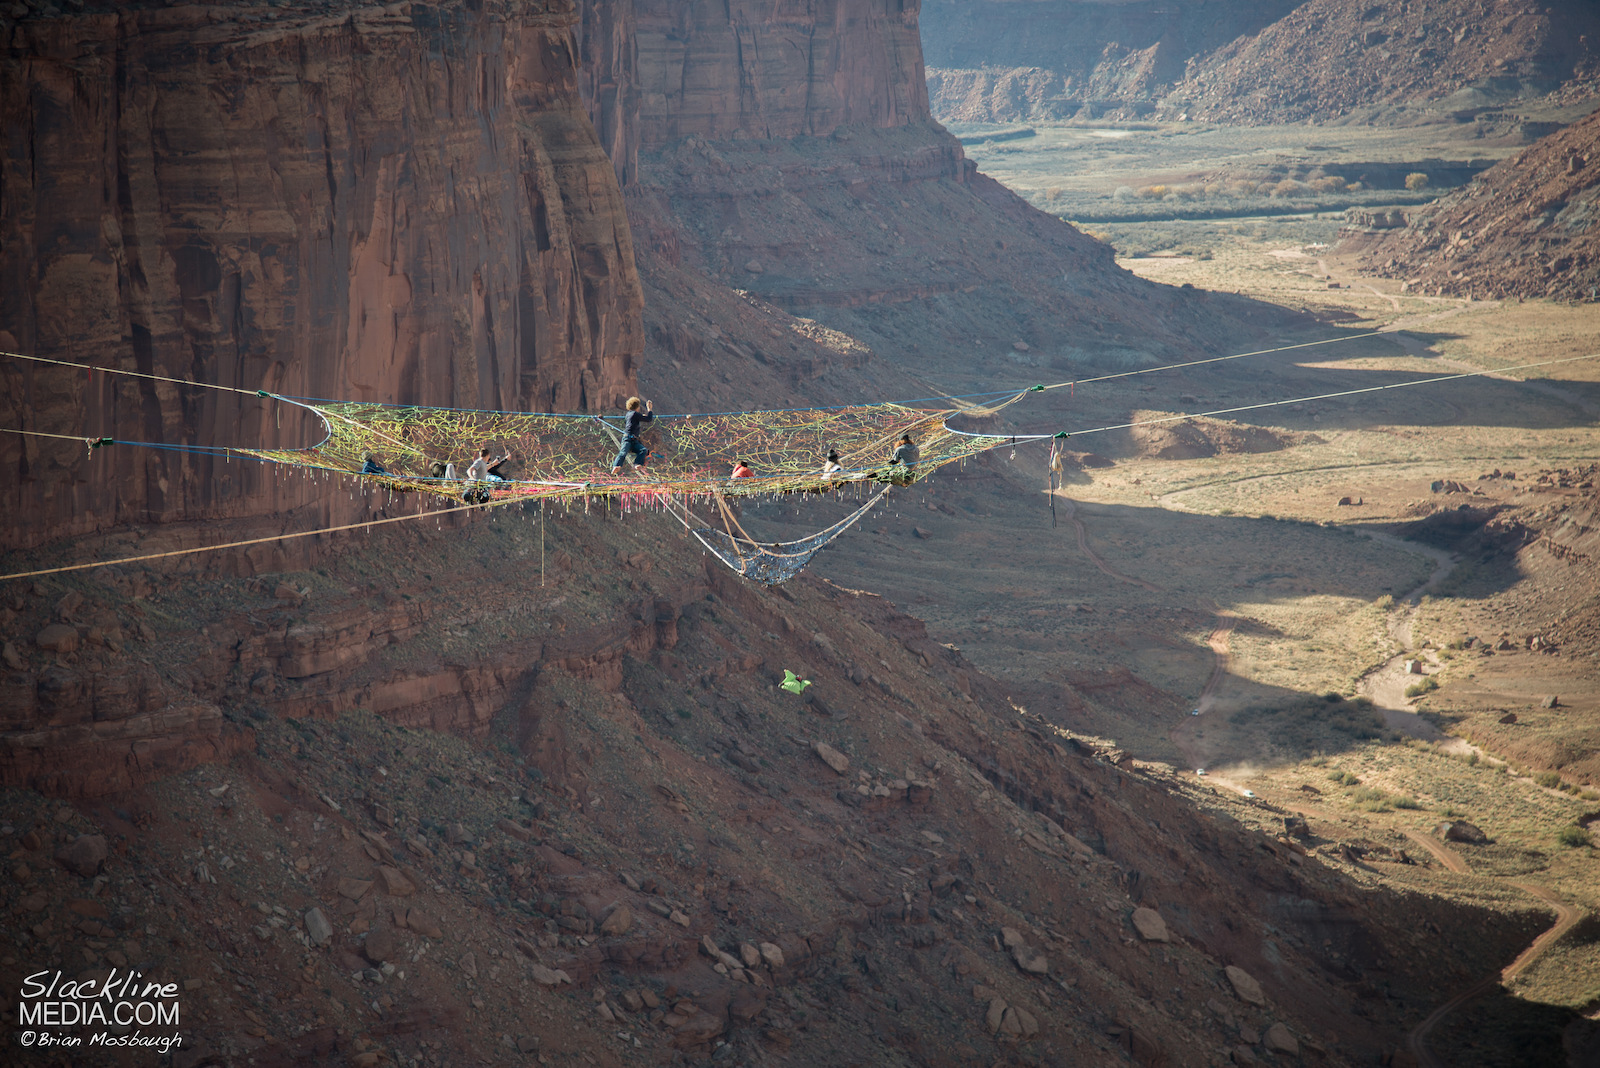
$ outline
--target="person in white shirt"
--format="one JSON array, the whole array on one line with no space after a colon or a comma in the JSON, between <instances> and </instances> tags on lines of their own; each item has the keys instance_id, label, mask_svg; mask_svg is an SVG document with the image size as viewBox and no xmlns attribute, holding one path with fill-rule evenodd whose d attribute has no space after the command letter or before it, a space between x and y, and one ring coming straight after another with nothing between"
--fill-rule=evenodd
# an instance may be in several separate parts
<instances>
[{"instance_id":1,"label":"person in white shirt","mask_svg":"<svg viewBox=\"0 0 1600 1068\"><path fill-rule=\"evenodd\" d=\"M489 482L505 480L495 469L510 458L509 452L491 463L489 456L490 450L485 446L468 467L467 478L470 484L463 495L463 500L470 504L486 504L490 498Z\"/></svg>"}]
</instances>

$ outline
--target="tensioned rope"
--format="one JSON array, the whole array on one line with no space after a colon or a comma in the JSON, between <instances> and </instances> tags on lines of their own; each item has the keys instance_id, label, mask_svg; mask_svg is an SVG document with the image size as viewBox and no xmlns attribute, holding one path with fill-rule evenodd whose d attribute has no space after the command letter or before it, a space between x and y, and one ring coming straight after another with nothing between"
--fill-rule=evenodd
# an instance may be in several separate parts
<instances>
[{"instance_id":1,"label":"tensioned rope","mask_svg":"<svg viewBox=\"0 0 1600 1068\"><path fill-rule=\"evenodd\" d=\"M1554 359L1366 387L1193 413L1183 413L1052 434L1028 434L1010 435L980 434L956 430L943 423L940 428L945 434L974 440L971 448L951 451L948 455L924 456L924 472L929 471L950 460L1023 442L1039 441L1258 410L1284 405L1368 394L1386 390L1433 384L1578 362L1600 357L1600 353ZM739 561L737 565L719 548L709 543L702 533L713 535L720 540L724 535L708 528L697 529L687 522L683 523L697 538L732 567L744 573L748 557L759 550L761 555L772 559L793 558L800 562L792 569L796 573L816 550L839 533L880 499L887 487L848 519L821 533L800 541L773 545L774 552L765 549L740 528L741 538L728 533L726 546ZM411 515L372 520L319 529L117 559L0 575L0 581L182 556L383 525L439 515L436 511L425 511ZM646 482L637 484L640 497L671 500L673 484ZM12 433L86 442L92 448L99 444L111 444L111 439L89 439L68 435L0 428ZM917 417L912 425L923 425L935 419L946 419L965 412L930 413L907 412ZM991 413L1038 389L1055 387L1035 387L1019 393L1004 404L979 408L980 414ZM517 502L520 498L510 497L476 502L477 507L493 507ZM850 472L845 478L835 484L862 479L862 472ZM158 448L167 447L154 443L134 443ZM684 510L691 520L695 518L688 512L686 492ZM757 483L752 489L760 491L759 480L750 480ZM213 387L248 393L231 387ZM179 379L163 379L182 383ZM715 493L719 503L721 494ZM799 551L783 552L791 548Z\"/></svg>"},{"instance_id":2,"label":"tensioned rope","mask_svg":"<svg viewBox=\"0 0 1600 1068\"><path fill-rule=\"evenodd\" d=\"M1046 391L1204 365L1370 338L1390 331L1378 330L1239 353L1162 365L1048 384L954 395L941 395L885 402L905 406L921 403L1001 396L1027 391ZM259 389L241 388L110 367L101 367L69 361L10 352L0 352L0 356L87 371L122 375L266 398L316 403L343 403L333 399L286 395ZM532 413L485 409L462 409L439 406L411 405L383 402L368 402L368 406L444 411L473 415L538 415L543 417L585 419L594 417L587 413ZM743 411L660 414L661 419L699 418L749 414ZM826 405L786 409L772 409L766 414L783 414L844 409L855 405Z\"/></svg>"},{"instance_id":3,"label":"tensioned rope","mask_svg":"<svg viewBox=\"0 0 1600 1068\"><path fill-rule=\"evenodd\" d=\"M1390 390L1558 365L1600 358L1600 352L1586 355L1493 368L1416 380L1285 399L1195 413L1186 413L1064 432L1040 434L1019 434L1008 437L1005 443L1037 441L1066 437L1077 437L1090 434L1257 410L1291 404L1333 399ZM994 434L978 434L947 428L950 434L968 437L994 437Z\"/></svg>"},{"instance_id":4,"label":"tensioned rope","mask_svg":"<svg viewBox=\"0 0 1600 1068\"><path fill-rule=\"evenodd\" d=\"M142 562L242 547L409 521L424 518L439 518L445 512L436 510L311 530L287 533L226 543L135 556L104 561L99 561L0 575L0 582L103 567ZM497 506L494 504L484 504L469 507L484 509Z\"/></svg>"}]
</instances>

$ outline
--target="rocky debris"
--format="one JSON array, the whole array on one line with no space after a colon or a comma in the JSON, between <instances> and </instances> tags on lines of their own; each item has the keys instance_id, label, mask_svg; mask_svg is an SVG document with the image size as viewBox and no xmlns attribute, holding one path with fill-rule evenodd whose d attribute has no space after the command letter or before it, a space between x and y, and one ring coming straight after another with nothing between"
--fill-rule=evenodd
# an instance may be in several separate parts
<instances>
[{"instance_id":1,"label":"rocky debris","mask_svg":"<svg viewBox=\"0 0 1600 1068\"><path fill-rule=\"evenodd\" d=\"M1283 817L1284 829L1285 834L1297 838L1311 838L1312 834L1308 821L1302 816L1292 815ZM1316 793L1313 787L1310 792Z\"/></svg>"},{"instance_id":2,"label":"rocky debris","mask_svg":"<svg viewBox=\"0 0 1600 1068\"><path fill-rule=\"evenodd\" d=\"M1223 970L1235 993L1241 1000L1247 1003L1260 1006L1266 1003L1261 987L1257 980L1242 968L1234 965L1229 965Z\"/></svg>"},{"instance_id":3,"label":"rocky debris","mask_svg":"<svg viewBox=\"0 0 1600 1068\"><path fill-rule=\"evenodd\" d=\"M1407 290L1432 295L1469 296L1482 299L1537 298L1591 301L1600 282L1600 261L1593 254L1589 220L1600 205L1600 114L1593 113L1544 137L1478 175L1472 182L1415 212L1406 228L1366 242L1358 249L1361 267L1387 277L1402 279Z\"/></svg>"},{"instance_id":4,"label":"rocky debris","mask_svg":"<svg viewBox=\"0 0 1600 1068\"><path fill-rule=\"evenodd\" d=\"M96 834L85 834L79 836L56 852L55 859L62 867L85 878L91 878L98 874L102 865L109 855L108 845L104 836Z\"/></svg>"},{"instance_id":5,"label":"rocky debris","mask_svg":"<svg viewBox=\"0 0 1600 1068\"><path fill-rule=\"evenodd\" d=\"M1444 840L1473 844L1485 844L1489 842L1487 835L1477 826L1469 822L1461 820L1440 822L1434 829L1435 836Z\"/></svg>"},{"instance_id":6,"label":"rocky debris","mask_svg":"<svg viewBox=\"0 0 1600 1068\"><path fill-rule=\"evenodd\" d=\"M524 842L530 841L532 837L532 831L510 819L502 818L496 822L495 827L519 841Z\"/></svg>"},{"instance_id":7,"label":"rocky debris","mask_svg":"<svg viewBox=\"0 0 1600 1068\"><path fill-rule=\"evenodd\" d=\"M14 671L22 671L27 663L10 640L6 640L0 648L0 662L8 669Z\"/></svg>"},{"instance_id":8,"label":"rocky debris","mask_svg":"<svg viewBox=\"0 0 1600 1068\"><path fill-rule=\"evenodd\" d=\"M556 987L564 983L570 985L573 981L571 977L564 969L552 969L547 966L536 962L529 966L529 975L535 982L547 987Z\"/></svg>"},{"instance_id":9,"label":"rocky debris","mask_svg":"<svg viewBox=\"0 0 1600 1068\"><path fill-rule=\"evenodd\" d=\"M1292 1057L1300 1055L1300 1044L1286 1026L1280 1022L1271 1024L1262 1038L1262 1044L1271 1052L1285 1054Z\"/></svg>"},{"instance_id":10,"label":"rocky debris","mask_svg":"<svg viewBox=\"0 0 1600 1068\"><path fill-rule=\"evenodd\" d=\"M319 946L325 944L331 940L334 934L332 925L323 911L320 907L313 907L305 912L304 919L307 937L313 945Z\"/></svg>"},{"instance_id":11,"label":"rocky debris","mask_svg":"<svg viewBox=\"0 0 1600 1068\"><path fill-rule=\"evenodd\" d=\"M1472 494L1478 492L1471 487L1452 480L1436 480L1430 484L1430 492L1437 494L1441 493L1448 494Z\"/></svg>"},{"instance_id":12,"label":"rocky debris","mask_svg":"<svg viewBox=\"0 0 1600 1068\"><path fill-rule=\"evenodd\" d=\"M1144 941L1165 943L1171 940L1165 920L1157 910L1141 907L1133 911L1131 921L1137 932Z\"/></svg>"},{"instance_id":13,"label":"rocky debris","mask_svg":"<svg viewBox=\"0 0 1600 1068\"><path fill-rule=\"evenodd\" d=\"M785 958L783 951L778 945L770 942L761 942L758 947L762 960L772 969L779 969L784 966Z\"/></svg>"},{"instance_id":14,"label":"rocky debris","mask_svg":"<svg viewBox=\"0 0 1600 1068\"><path fill-rule=\"evenodd\" d=\"M813 750L816 755L820 759L838 774L843 775L848 772L850 765L848 757L827 743L819 740L814 743Z\"/></svg>"}]
</instances>

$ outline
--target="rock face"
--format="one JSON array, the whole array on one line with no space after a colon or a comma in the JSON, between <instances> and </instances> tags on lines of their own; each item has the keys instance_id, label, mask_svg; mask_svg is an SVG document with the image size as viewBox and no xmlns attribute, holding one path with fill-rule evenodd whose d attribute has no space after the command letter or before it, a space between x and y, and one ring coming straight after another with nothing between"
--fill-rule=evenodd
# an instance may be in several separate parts
<instances>
[{"instance_id":1,"label":"rock face","mask_svg":"<svg viewBox=\"0 0 1600 1068\"><path fill-rule=\"evenodd\" d=\"M1482 173L1476 181L1413 214L1409 226L1379 238L1354 237L1345 244L1360 251L1363 268L1406 281L1415 291L1484 298L1529 297L1592 301L1600 284L1600 254L1596 253L1591 221L1600 204L1600 112L1544 138Z\"/></svg>"},{"instance_id":2,"label":"rock face","mask_svg":"<svg viewBox=\"0 0 1600 1068\"><path fill-rule=\"evenodd\" d=\"M240 394L7 361L5 425L63 434L205 445L310 443L317 428L254 392L466 406L568 411L613 404L630 389L642 349L641 300L620 188L586 113L574 40L579 14L570 1L358 7L342 18L260 2L234 5L225 19L200 6L7 19L0 102L9 147L0 157L1 350L237 387ZM327 497L324 488L212 457L6 436L0 464L21 476L6 481L3 544L24 545L122 523L265 514Z\"/></svg>"},{"instance_id":3,"label":"rock face","mask_svg":"<svg viewBox=\"0 0 1600 1068\"><path fill-rule=\"evenodd\" d=\"M1156 116L1250 123L1330 118L1372 106L1411 106L1456 114L1546 92L1557 86L1575 99L1592 94L1600 71L1595 58L1600 18L1590 5L1527 6L1512 0L1495 0L1487 5L1449 0L1426 5L1375 5L1362 0L1326 0L1216 3L1211 0L1104 2L1076 0L926 0L923 21L934 113L943 120L1002 122L1030 119Z\"/></svg>"},{"instance_id":4,"label":"rock face","mask_svg":"<svg viewBox=\"0 0 1600 1068\"><path fill-rule=\"evenodd\" d=\"M1028 118L1093 117L1111 111L1147 111L1182 75L1187 61L1204 57L1239 37L1258 33L1296 6L1289 1L1219 4L1202 0L1107 2L1072 0L926 0L922 18L929 85L936 115L943 120L1002 122Z\"/></svg>"},{"instance_id":5,"label":"rock face","mask_svg":"<svg viewBox=\"0 0 1600 1068\"><path fill-rule=\"evenodd\" d=\"M812 0L803 4L774 4L766 0L632 0L637 19L638 65L641 82L640 127L644 145L657 145L690 136L719 139L825 136L845 124L884 128L925 121L929 118L918 17L920 0Z\"/></svg>"}]
</instances>

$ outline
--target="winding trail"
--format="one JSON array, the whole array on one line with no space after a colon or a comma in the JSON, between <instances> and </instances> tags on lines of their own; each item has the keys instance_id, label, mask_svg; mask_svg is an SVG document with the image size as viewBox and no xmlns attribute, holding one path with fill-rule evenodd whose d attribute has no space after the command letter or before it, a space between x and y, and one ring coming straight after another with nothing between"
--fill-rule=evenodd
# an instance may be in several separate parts
<instances>
[{"instance_id":1,"label":"winding trail","mask_svg":"<svg viewBox=\"0 0 1600 1068\"><path fill-rule=\"evenodd\" d=\"M1163 592L1161 588L1142 579L1125 574L1113 568L1095 553L1088 543L1085 525L1076 515L1076 506L1074 501L1061 490L1054 490L1054 495L1064 502L1066 518L1075 528L1077 547L1101 571L1112 578L1138 586L1152 593Z\"/></svg>"}]
</instances>

